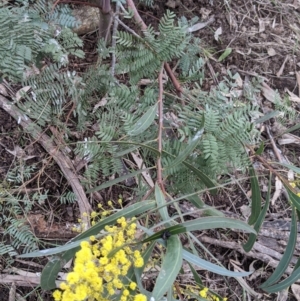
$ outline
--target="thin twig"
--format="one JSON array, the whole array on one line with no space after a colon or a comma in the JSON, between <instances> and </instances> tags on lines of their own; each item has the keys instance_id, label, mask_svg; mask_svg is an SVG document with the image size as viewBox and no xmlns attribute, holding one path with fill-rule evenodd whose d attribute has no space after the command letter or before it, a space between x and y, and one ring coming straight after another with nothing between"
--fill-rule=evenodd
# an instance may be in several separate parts
<instances>
[{"instance_id":1,"label":"thin twig","mask_svg":"<svg viewBox=\"0 0 300 301\"><path fill-rule=\"evenodd\" d=\"M277 146L273 137L270 131L270 129L268 125L266 125L266 130L273 148L275 154L280 163L288 163L286 159L282 156L280 151Z\"/></svg>"},{"instance_id":2,"label":"thin twig","mask_svg":"<svg viewBox=\"0 0 300 301\"><path fill-rule=\"evenodd\" d=\"M140 38L140 36L133 30L118 18L117 18L120 25L124 27L128 32L132 33L135 37Z\"/></svg>"},{"instance_id":3,"label":"thin twig","mask_svg":"<svg viewBox=\"0 0 300 301\"><path fill-rule=\"evenodd\" d=\"M113 77L115 72L116 57L115 53L116 45L116 35L119 22L119 18L118 17L120 9L119 3L117 1L116 5L116 9L113 20L114 21L112 37L112 41L111 45L114 51L113 51L112 56L111 69L111 73Z\"/></svg>"},{"instance_id":4,"label":"thin twig","mask_svg":"<svg viewBox=\"0 0 300 301\"><path fill-rule=\"evenodd\" d=\"M142 30L146 30L147 29L147 25L145 24L143 20L139 14L133 1L134 0L127 0L127 4L129 8L133 11L134 15L133 15L136 22L140 25Z\"/></svg>"},{"instance_id":5,"label":"thin twig","mask_svg":"<svg viewBox=\"0 0 300 301\"><path fill-rule=\"evenodd\" d=\"M251 146L247 145L245 146L249 149L250 149L252 155L261 162L263 166L265 166L269 171L275 175L283 182L285 186L289 188L289 190L293 192L295 194L297 194L297 191L290 185L289 181L285 178L271 166L269 162L261 156L256 154L254 150Z\"/></svg>"},{"instance_id":6,"label":"thin twig","mask_svg":"<svg viewBox=\"0 0 300 301\"><path fill-rule=\"evenodd\" d=\"M172 71L172 70L167 62L165 62L164 65L164 67L169 77L170 77L175 88L179 97L181 97L182 90L181 86L179 82ZM133 11L135 20L141 27L141 29L145 31L147 29L147 25L146 25L141 17L138 12L133 1L134 0L127 0L127 4L129 8Z\"/></svg>"},{"instance_id":7,"label":"thin twig","mask_svg":"<svg viewBox=\"0 0 300 301\"><path fill-rule=\"evenodd\" d=\"M149 189L142 199L141 201L143 201L147 200L148 197L152 194L154 190L154 186L152 187L150 188L152 189Z\"/></svg>"},{"instance_id":8,"label":"thin twig","mask_svg":"<svg viewBox=\"0 0 300 301\"><path fill-rule=\"evenodd\" d=\"M170 77L177 92L178 97L181 97L181 94L183 91L180 84L174 74L168 63L164 63L164 66L167 73L169 77Z\"/></svg>"}]
</instances>

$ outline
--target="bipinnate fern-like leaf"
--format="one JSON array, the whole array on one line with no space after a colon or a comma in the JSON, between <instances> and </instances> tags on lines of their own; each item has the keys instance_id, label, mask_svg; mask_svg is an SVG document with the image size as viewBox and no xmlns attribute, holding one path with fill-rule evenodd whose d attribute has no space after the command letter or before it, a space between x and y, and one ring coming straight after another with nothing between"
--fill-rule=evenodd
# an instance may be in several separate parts
<instances>
[{"instance_id":1,"label":"bipinnate fern-like leaf","mask_svg":"<svg viewBox=\"0 0 300 301\"><path fill-rule=\"evenodd\" d=\"M117 40L118 46L117 57L119 61L118 72L122 72L129 71L131 82L136 84L139 79L146 77L153 77L163 62L171 60L173 58L177 58L181 56L186 45L187 39L184 30L180 27L174 25L175 14L169 11L166 14L162 19L159 25L159 34L157 35L151 26L144 31L144 36L143 38L132 35L126 32L118 32Z\"/></svg>"}]
</instances>

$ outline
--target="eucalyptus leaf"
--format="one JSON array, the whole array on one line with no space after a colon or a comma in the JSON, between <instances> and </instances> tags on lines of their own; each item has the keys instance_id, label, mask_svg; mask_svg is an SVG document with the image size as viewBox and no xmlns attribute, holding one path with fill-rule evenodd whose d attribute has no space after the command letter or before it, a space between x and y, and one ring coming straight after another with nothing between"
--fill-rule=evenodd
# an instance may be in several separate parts
<instances>
[{"instance_id":1,"label":"eucalyptus leaf","mask_svg":"<svg viewBox=\"0 0 300 301\"><path fill-rule=\"evenodd\" d=\"M297 268L289 277L285 279L281 282L272 286L265 288L263 289L268 293L272 293L279 292L287 288L297 281L300 277L300 268Z\"/></svg>"},{"instance_id":2,"label":"eucalyptus leaf","mask_svg":"<svg viewBox=\"0 0 300 301\"><path fill-rule=\"evenodd\" d=\"M88 190L87 189L87 193L91 193L97 191L102 190L108 187L110 187L114 185L124 181L137 175L150 170L151 168L144 168L146 169L141 169L127 174L125 175L112 180L105 182L99 186L92 188Z\"/></svg>"},{"instance_id":3,"label":"eucalyptus leaf","mask_svg":"<svg viewBox=\"0 0 300 301\"><path fill-rule=\"evenodd\" d=\"M160 272L155 282L155 285L152 293L155 300L159 300L168 290L173 284L181 268L182 264L182 245L180 240L178 236L174 235L168 239L166 252L164 256Z\"/></svg>"},{"instance_id":4,"label":"eucalyptus leaf","mask_svg":"<svg viewBox=\"0 0 300 301\"><path fill-rule=\"evenodd\" d=\"M154 120L157 113L157 108L158 104L156 103L154 106L150 107L144 115L137 121L133 127L128 133L128 135L133 136L134 136L138 135L142 133L151 125Z\"/></svg>"},{"instance_id":5,"label":"eucalyptus leaf","mask_svg":"<svg viewBox=\"0 0 300 301\"><path fill-rule=\"evenodd\" d=\"M217 188L215 186L214 182L206 175L201 171L195 167L191 164L185 161L184 160L183 164L197 175L202 181L210 190L211 194L215 195L217 192Z\"/></svg>"},{"instance_id":6,"label":"eucalyptus leaf","mask_svg":"<svg viewBox=\"0 0 300 301\"><path fill-rule=\"evenodd\" d=\"M265 146L263 141L262 141L258 149L256 150L255 154L257 155L261 155L263 153L264 149Z\"/></svg>"},{"instance_id":7,"label":"eucalyptus leaf","mask_svg":"<svg viewBox=\"0 0 300 301\"><path fill-rule=\"evenodd\" d=\"M156 182L155 187L155 198L157 203L158 211L163 221L166 221L170 219L166 205L166 202L165 197L158 184Z\"/></svg>"},{"instance_id":8,"label":"eucalyptus leaf","mask_svg":"<svg viewBox=\"0 0 300 301\"><path fill-rule=\"evenodd\" d=\"M284 185L287 190L291 203L296 207L299 212L300 210L300 197L297 195L292 191L290 189L287 185Z\"/></svg>"},{"instance_id":9,"label":"eucalyptus leaf","mask_svg":"<svg viewBox=\"0 0 300 301\"><path fill-rule=\"evenodd\" d=\"M146 249L142 255L144 262L144 266L140 268L134 268L136 282L137 282L139 289L140 292L144 294L145 294L146 291L143 286L142 281L142 274L144 270L145 266L147 266L149 260L151 256L153 250L156 244L157 243L153 241L150 245L148 245ZM127 274L126 278L132 279L129 274Z\"/></svg>"},{"instance_id":10,"label":"eucalyptus leaf","mask_svg":"<svg viewBox=\"0 0 300 301\"><path fill-rule=\"evenodd\" d=\"M77 247L77 248L66 251L62 256L55 256L51 258L44 268L41 274L40 284L42 289L45 290L51 290L55 288L56 288L56 281L55 283L58 274L66 263L73 258L76 252L79 251L80 247Z\"/></svg>"},{"instance_id":11,"label":"eucalyptus leaf","mask_svg":"<svg viewBox=\"0 0 300 301\"><path fill-rule=\"evenodd\" d=\"M252 194L251 195L252 202L251 207L251 214L249 218L248 222L250 225L254 224L257 220L261 211L261 197L259 185L256 174L253 167L251 166L250 165L249 171L250 175L251 189Z\"/></svg>"},{"instance_id":12,"label":"eucalyptus leaf","mask_svg":"<svg viewBox=\"0 0 300 301\"><path fill-rule=\"evenodd\" d=\"M198 266L204 269L220 275L232 277L243 277L248 276L253 273L251 272L233 272L222 267L205 260L185 250L183 250L183 259L190 263Z\"/></svg>"},{"instance_id":13,"label":"eucalyptus leaf","mask_svg":"<svg viewBox=\"0 0 300 301\"><path fill-rule=\"evenodd\" d=\"M255 224L254 223L254 228L257 232L258 233L265 218L265 216L269 207L270 196L271 188L271 176L270 174L269 181L268 192L266 197L266 201L262 211L261 212ZM243 247L246 252L249 252L252 248L256 240L257 236L256 234L251 233L249 236L247 243L244 244Z\"/></svg>"},{"instance_id":14,"label":"eucalyptus leaf","mask_svg":"<svg viewBox=\"0 0 300 301\"><path fill-rule=\"evenodd\" d=\"M177 165L183 162L193 151L197 146L201 140L201 137L204 131L204 128L201 128L196 134L185 149L180 152L178 156L176 156L175 160L170 163L166 168L173 168Z\"/></svg>"},{"instance_id":15,"label":"eucalyptus leaf","mask_svg":"<svg viewBox=\"0 0 300 301\"><path fill-rule=\"evenodd\" d=\"M287 246L285 251L278 265L273 273L260 287L264 289L271 285L280 279L282 275L283 275L289 264L294 252L297 239L297 216L295 207L293 207L292 214L292 218L290 234Z\"/></svg>"},{"instance_id":16,"label":"eucalyptus leaf","mask_svg":"<svg viewBox=\"0 0 300 301\"><path fill-rule=\"evenodd\" d=\"M203 286L202 280L201 279L198 273L190 262L188 262L188 264L192 272L194 280L198 286L201 286L199 287Z\"/></svg>"},{"instance_id":17,"label":"eucalyptus leaf","mask_svg":"<svg viewBox=\"0 0 300 301\"><path fill-rule=\"evenodd\" d=\"M216 190L215 184L207 175L200 170L195 167L191 164L186 161L181 162L199 177L205 185L205 186L209 188L211 193L214 195L217 193L217 188ZM164 150L163 149L163 154L175 158L176 156Z\"/></svg>"},{"instance_id":18,"label":"eucalyptus leaf","mask_svg":"<svg viewBox=\"0 0 300 301\"><path fill-rule=\"evenodd\" d=\"M257 119L255 121L256 124L262 123L270 119L279 115L280 114L282 113L278 111L272 111Z\"/></svg>"},{"instance_id":19,"label":"eucalyptus leaf","mask_svg":"<svg viewBox=\"0 0 300 301\"><path fill-rule=\"evenodd\" d=\"M300 174L300 168L293 165L284 163L276 162L272 162L272 164L277 164L285 167L291 170L292 170L298 174Z\"/></svg>"},{"instance_id":20,"label":"eucalyptus leaf","mask_svg":"<svg viewBox=\"0 0 300 301\"><path fill-rule=\"evenodd\" d=\"M172 226L159 231L147 238L142 241L142 243L148 242L154 240L161 238L164 232L167 231L171 235L179 234L197 230L215 229L218 228L229 228L243 230L252 233L256 234L256 231L250 226L244 222L224 217L217 217L214 216L210 217L203 217L182 223L178 225Z\"/></svg>"},{"instance_id":21,"label":"eucalyptus leaf","mask_svg":"<svg viewBox=\"0 0 300 301\"><path fill-rule=\"evenodd\" d=\"M207 205L202 201L198 195L194 195L190 196L187 196L186 199L192 203L195 207L200 209L204 209L203 214L203 215L208 216L217 216L224 217L224 213L223 213L215 208Z\"/></svg>"}]
</instances>

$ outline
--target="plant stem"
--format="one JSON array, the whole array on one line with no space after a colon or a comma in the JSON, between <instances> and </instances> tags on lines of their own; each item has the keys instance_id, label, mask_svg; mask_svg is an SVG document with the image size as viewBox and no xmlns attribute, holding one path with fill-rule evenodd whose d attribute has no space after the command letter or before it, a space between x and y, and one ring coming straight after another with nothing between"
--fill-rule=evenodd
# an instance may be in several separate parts
<instances>
[{"instance_id":1,"label":"plant stem","mask_svg":"<svg viewBox=\"0 0 300 301\"><path fill-rule=\"evenodd\" d=\"M129 8L133 11L135 21L140 25L142 30L146 30L147 29L147 25L146 25L141 17L138 12L133 1L134 0L127 0L127 4ZM164 66L166 71L168 75L171 79L179 97L181 97L182 90L181 86L179 82L172 71L168 63L166 62L165 61Z\"/></svg>"}]
</instances>

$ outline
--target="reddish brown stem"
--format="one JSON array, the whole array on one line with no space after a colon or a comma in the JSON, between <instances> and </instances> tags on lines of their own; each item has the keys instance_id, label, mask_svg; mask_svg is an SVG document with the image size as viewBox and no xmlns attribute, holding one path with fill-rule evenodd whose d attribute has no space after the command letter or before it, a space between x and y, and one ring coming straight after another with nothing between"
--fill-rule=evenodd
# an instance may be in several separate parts
<instances>
[{"instance_id":1,"label":"reddish brown stem","mask_svg":"<svg viewBox=\"0 0 300 301\"><path fill-rule=\"evenodd\" d=\"M146 25L141 17L138 12L133 1L134 0L127 0L127 4L129 8L133 11L135 21L140 25L142 30L146 30L147 29L147 25ZM167 62L165 62L164 65L166 71L168 75L171 79L179 97L181 97L182 89L177 79L173 73L172 70Z\"/></svg>"},{"instance_id":2,"label":"reddish brown stem","mask_svg":"<svg viewBox=\"0 0 300 301\"><path fill-rule=\"evenodd\" d=\"M147 25L145 24L143 20L140 16L137 10L133 1L134 0L127 0L127 4L129 8L133 11L134 15L134 18L136 22L140 25L142 30L146 30L147 29Z\"/></svg>"},{"instance_id":3,"label":"reddish brown stem","mask_svg":"<svg viewBox=\"0 0 300 301\"><path fill-rule=\"evenodd\" d=\"M81 4L92 7L102 8L103 7L98 5L98 4L81 1L71 0L58 0L54 3L53 8L54 10L55 6L61 3L66 3Z\"/></svg>"},{"instance_id":4,"label":"reddish brown stem","mask_svg":"<svg viewBox=\"0 0 300 301\"><path fill-rule=\"evenodd\" d=\"M164 67L169 77L170 77L177 92L178 97L181 97L181 93L183 92L180 84L172 71L172 70L169 65L168 63L164 63Z\"/></svg>"}]
</instances>

